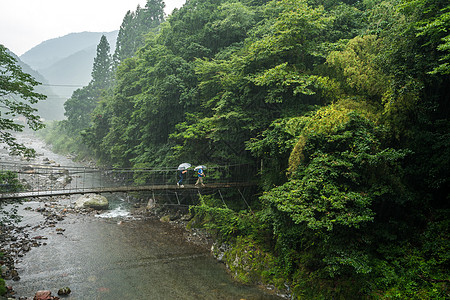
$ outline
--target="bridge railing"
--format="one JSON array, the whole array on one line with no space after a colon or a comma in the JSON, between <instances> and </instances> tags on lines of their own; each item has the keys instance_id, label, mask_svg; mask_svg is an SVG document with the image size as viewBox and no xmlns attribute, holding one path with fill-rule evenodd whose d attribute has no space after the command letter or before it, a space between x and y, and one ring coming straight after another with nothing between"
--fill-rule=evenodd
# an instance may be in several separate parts
<instances>
[{"instance_id":1,"label":"bridge railing","mask_svg":"<svg viewBox=\"0 0 450 300\"><path fill-rule=\"evenodd\" d=\"M63 166L55 164L22 164L1 162L0 165L0 170L4 171L8 170L16 172L19 180L24 187L22 191L32 192L46 190L70 191L75 190L87 190L98 188L134 186L175 185L178 180L178 172L176 168L140 169L107 169L87 167L71 166ZM229 165L225 166L215 166L205 169L206 176L204 180L206 184L211 183L232 183L249 182L256 173L255 169L249 165ZM185 176L184 184L194 184L197 179L197 172L190 168ZM9 184L6 182L0 182L0 186ZM4 186L0 190L5 190Z\"/></svg>"}]
</instances>

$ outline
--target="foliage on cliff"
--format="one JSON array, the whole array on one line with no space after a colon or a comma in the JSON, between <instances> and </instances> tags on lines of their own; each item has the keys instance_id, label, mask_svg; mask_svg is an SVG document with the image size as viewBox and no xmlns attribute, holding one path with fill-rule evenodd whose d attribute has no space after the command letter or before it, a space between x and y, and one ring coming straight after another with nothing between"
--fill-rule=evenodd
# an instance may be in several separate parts
<instances>
[{"instance_id":1,"label":"foliage on cliff","mask_svg":"<svg viewBox=\"0 0 450 300\"><path fill-rule=\"evenodd\" d=\"M237 269L243 281L255 280L280 286L287 282L297 298L325 298L350 297L441 299L449 296L449 272L448 200L450 143L448 54L449 4L442 0L335 1L327 0L233 1L221 0L191 0L156 27L148 28L145 42L137 51L114 68L113 87L94 95L87 88L72 97L93 106L83 116L82 126L68 120L72 136L83 141L102 163L124 167L174 166L184 160L206 164L250 164L259 166L259 174L254 174L260 183L259 190L246 193L247 205L243 205L240 194L224 195L223 199L205 199L195 208L196 224L206 226L222 241L238 245L230 254L249 262L256 269ZM257 253L260 260L252 260L249 253ZM129 42L118 37L122 48ZM268 272L261 272L262 265L268 266Z\"/></svg>"}]
</instances>

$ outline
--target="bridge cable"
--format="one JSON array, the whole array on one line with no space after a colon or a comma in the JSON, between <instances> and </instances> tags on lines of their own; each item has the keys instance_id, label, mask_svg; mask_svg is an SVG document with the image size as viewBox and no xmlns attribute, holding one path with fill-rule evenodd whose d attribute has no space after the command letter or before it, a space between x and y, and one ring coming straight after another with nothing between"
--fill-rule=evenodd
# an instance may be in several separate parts
<instances>
[{"instance_id":1,"label":"bridge cable","mask_svg":"<svg viewBox=\"0 0 450 300\"><path fill-rule=\"evenodd\" d=\"M218 192L226 208L228 209L228 206L227 206L221 193L219 189Z\"/></svg>"},{"instance_id":2,"label":"bridge cable","mask_svg":"<svg viewBox=\"0 0 450 300\"><path fill-rule=\"evenodd\" d=\"M251 208L247 202L244 196L240 190L239 188L238 191L242 197L244 201L250 210L250 211L253 215L253 212Z\"/></svg>"},{"instance_id":3,"label":"bridge cable","mask_svg":"<svg viewBox=\"0 0 450 300\"><path fill-rule=\"evenodd\" d=\"M178 195L178 194L176 191L175 193L178 203L178 205L180 205L180 201Z\"/></svg>"},{"instance_id":4,"label":"bridge cable","mask_svg":"<svg viewBox=\"0 0 450 300\"><path fill-rule=\"evenodd\" d=\"M200 190L198 190L198 193L200 197L201 203L202 205L206 204L204 202L204 200L200 192Z\"/></svg>"}]
</instances>

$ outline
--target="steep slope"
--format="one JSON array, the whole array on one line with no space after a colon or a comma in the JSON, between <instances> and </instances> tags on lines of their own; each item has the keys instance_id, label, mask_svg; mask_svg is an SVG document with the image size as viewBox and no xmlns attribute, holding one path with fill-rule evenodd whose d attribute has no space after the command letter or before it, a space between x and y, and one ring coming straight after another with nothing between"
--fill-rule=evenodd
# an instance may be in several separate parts
<instances>
[{"instance_id":1,"label":"steep slope","mask_svg":"<svg viewBox=\"0 0 450 300\"><path fill-rule=\"evenodd\" d=\"M77 89L87 85L90 82L93 63L96 53L96 47L90 47L79 51L69 56L58 61L49 67L44 69L40 69L39 71L51 84L52 88L55 92L57 94L66 99L71 97L72 93Z\"/></svg>"},{"instance_id":2,"label":"steep slope","mask_svg":"<svg viewBox=\"0 0 450 300\"><path fill-rule=\"evenodd\" d=\"M109 42L112 50L114 49L117 37L118 31L108 32L110 33L94 32L72 33L62 37L45 41L28 51L20 57L22 60L40 73L46 78L49 84L58 95L66 99L70 97L73 91L88 84L91 79L91 75L93 63L96 53L96 48L100 40L102 35L105 35Z\"/></svg>"},{"instance_id":3,"label":"steep slope","mask_svg":"<svg viewBox=\"0 0 450 300\"><path fill-rule=\"evenodd\" d=\"M64 117L64 113L63 104L65 99L57 95L53 89L49 86L48 81L43 75L33 69L27 64L21 60L18 56L11 52L9 53L17 60L18 64L22 69L25 73L29 74L36 80L43 84L36 87L36 91L47 96L47 100L40 101L32 106L38 109L37 115L47 120L62 120Z\"/></svg>"},{"instance_id":4,"label":"steep slope","mask_svg":"<svg viewBox=\"0 0 450 300\"><path fill-rule=\"evenodd\" d=\"M105 35L110 43L112 49L114 47L118 32L119 31L107 32L109 33L99 32L90 32L72 33L61 37L48 40L41 43L20 56L21 60L29 65L36 70L48 68L56 62L84 49L92 47L96 47L99 42L102 35Z\"/></svg>"},{"instance_id":5,"label":"steep slope","mask_svg":"<svg viewBox=\"0 0 450 300\"><path fill-rule=\"evenodd\" d=\"M37 80L46 83L47 87L51 87L51 93L42 92L48 96L47 104L38 104L38 108L42 105L51 107L52 111L48 113L46 108L39 112L44 119L60 120L64 118L64 102L71 97L73 91L88 84L91 79L91 75L93 63L96 53L96 48L100 40L102 35L105 35L113 52L116 42L118 31L108 32L109 33L97 32L89 32L73 33L57 38L45 41L31 49L21 56L20 60L27 65L30 75L33 72L40 75L42 79L36 77Z\"/></svg>"}]
</instances>

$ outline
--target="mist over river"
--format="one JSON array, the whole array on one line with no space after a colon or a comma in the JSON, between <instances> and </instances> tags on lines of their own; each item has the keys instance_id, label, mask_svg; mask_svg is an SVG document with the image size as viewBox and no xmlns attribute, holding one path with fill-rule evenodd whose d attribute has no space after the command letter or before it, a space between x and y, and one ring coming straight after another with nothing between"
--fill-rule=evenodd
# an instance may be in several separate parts
<instances>
[{"instance_id":1,"label":"mist over river","mask_svg":"<svg viewBox=\"0 0 450 300\"><path fill-rule=\"evenodd\" d=\"M8 280L7 284L13 287L16 299L27 296L31 300L37 290L50 290L55 297L59 289L66 287L71 288L71 293L61 299L282 299L258 287L242 285L234 281L228 273L224 265L211 256L208 247L187 241L186 229L165 223L154 217L134 216L122 195L109 200L115 204L112 209L101 214L84 214L71 212L70 208L77 196L33 199L18 205L19 212L23 217L20 224L30 237L41 237L42 246L34 247L14 262L20 277L18 281ZM19 136L19 140L27 146L34 148L39 155L32 162L38 164L46 157L63 166L76 166L77 164L66 157L52 153L46 145L31 134L24 133ZM53 209L65 210L70 211L64 214L64 218L51 226L44 225L46 218L44 212ZM6 160L20 162L20 157L7 157L2 149L0 156L2 163Z\"/></svg>"}]
</instances>

